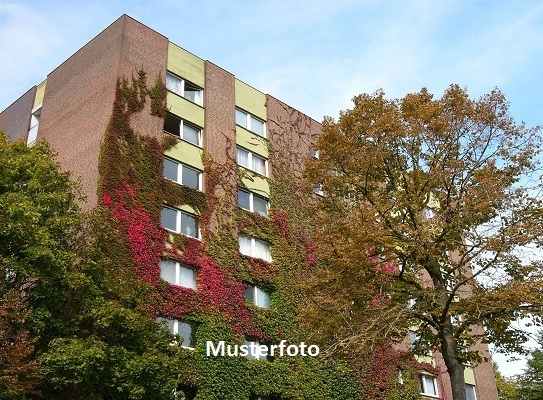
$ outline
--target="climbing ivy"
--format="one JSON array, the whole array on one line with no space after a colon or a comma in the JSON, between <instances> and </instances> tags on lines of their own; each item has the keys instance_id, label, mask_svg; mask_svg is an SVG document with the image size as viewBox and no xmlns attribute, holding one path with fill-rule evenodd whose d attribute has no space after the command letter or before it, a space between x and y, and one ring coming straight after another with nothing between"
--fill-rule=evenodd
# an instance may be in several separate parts
<instances>
[{"instance_id":1,"label":"climbing ivy","mask_svg":"<svg viewBox=\"0 0 543 400\"><path fill-rule=\"evenodd\" d=\"M103 208L116 228L116 239L107 244L112 251L132 264L140 279L149 285L147 314L192 321L199 324L196 335L197 342L195 350L181 349L179 363L179 387L188 393L197 388L196 399L247 400L251 394L276 399L314 399L331 400L373 398L367 383L353 371L354 364L347 358L278 357L270 362L251 360L241 357L206 357L206 341L242 344L246 338L267 342L285 341L297 344L305 338L296 323L303 292L299 284L312 271L316 261L314 254L315 243L311 238L311 218L304 218L303 213L312 211L308 187L293 192L293 181L287 175L290 168L288 163L274 165L274 178L270 180L272 209L269 218L239 209L235 202L237 187L241 180L235 161L229 157L225 163L217 163L208 153L203 155L206 193L182 186L163 178L163 154L180 140L170 135L145 136L135 132L131 125L131 117L136 113L147 112L160 120L164 118L166 89L160 77L148 88L146 72L140 71L130 80L119 78L113 109L101 150L99 194ZM199 213L199 222L203 235L202 241L166 231L160 224L160 212L164 203L179 206L188 205ZM198 289L194 290L168 284L160 278L159 261L165 257L193 267L196 272ZM240 255L237 237L241 232L271 243L273 248L273 263ZM243 292L250 285L257 285L271 292L271 310L258 307L244 299ZM392 398L409 399L401 394L391 394ZM397 391L387 389L387 393L401 393L400 387Z\"/></svg>"}]
</instances>

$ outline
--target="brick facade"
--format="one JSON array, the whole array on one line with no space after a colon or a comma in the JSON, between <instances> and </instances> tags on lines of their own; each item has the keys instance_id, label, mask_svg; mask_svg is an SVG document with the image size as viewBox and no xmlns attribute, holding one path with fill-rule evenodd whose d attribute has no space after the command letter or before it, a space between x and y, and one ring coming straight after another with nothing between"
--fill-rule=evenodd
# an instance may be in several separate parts
<instances>
[{"instance_id":1,"label":"brick facade","mask_svg":"<svg viewBox=\"0 0 543 400\"><path fill-rule=\"evenodd\" d=\"M0 114L0 128L11 140L26 139L28 133L33 105L36 91L36 85L23 95Z\"/></svg>"},{"instance_id":2,"label":"brick facade","mask_svg":"<svg viewBox=\"0 0 543 400\"><path fill-rule=\"evenodd\" d=\"M38 139L46 139L58 154L58 159L64 169L72 171L76 178L80 179L83 191L87 197L86 207L91 208L97 203L96 193L98 181L98 165L101 140L104 134L112 111L117 79L123 76L129 79L142 67L148 74L148 80L152 83L157 76L164 76L167 54L168 39L127 16L122 16L52 72L48 75L38 135ZM132 122L136 129L143 134L161 134L162 130L161 121L156 118L141 118Z\"/></svg>"},{"instance_id":3,"label":"brick facade","mask_svg":"<svg viewBox=\"0 0 543 400\"><path fill-rule=\"evenodd\" d=\"M305 161L309 155L313 144L316 140L322 129L322 125L306 115L271 96L267 95L266 105L268 115L267 128L272 151L270 155L270 177L273 177L273 172L274 166L278 167L284 161L288 160L292 173L298 176L301 174Z\"/></svg>"},{"instance_id":4,"label":"brick facade","mask_svg":"<svg viewBox=\"0 0 543 400\"><path fill-rule=\"evenodd\" d=\"M235 120L233 111L235 107L234 75L210 62L205 62L205 74L206 86L204 91L205 121L204 135L205 151L213 162L228 167L229 164L234 165L236 157ZM236 192L237 178L234 174L230 176L224 176L225 182L215 188L217 195L231 195L228 203L237 208ZM210 229L215 229L215 216L212 216ZM225 213L223 217L228 218L229 213ZM207 185L204 181L204 191ZM206 176L207 180L211 176Z\"/></svg>"}]
</instances>

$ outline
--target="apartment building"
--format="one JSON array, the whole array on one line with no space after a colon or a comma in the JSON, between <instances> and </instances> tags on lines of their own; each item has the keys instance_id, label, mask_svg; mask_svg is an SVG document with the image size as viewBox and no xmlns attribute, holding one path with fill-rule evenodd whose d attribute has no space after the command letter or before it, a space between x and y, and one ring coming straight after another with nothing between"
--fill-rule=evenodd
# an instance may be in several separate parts
<instances>
[{"instance_id":1,"label":"apartment building","mask_svg":"<svg viewBox=\"0 0 543 400\"><path fill-rule=\"evenodd\" d=\"M171 42L167 38L127 16L122 16L48 75L44 81L28 91L0 114L0 127L12 140L23 139L30 145L37 140L47 140L58 155L61 166L78 178L87 197L86 209L105 204L116 217L122 208L131 216L126 220L120 220L133 250L129 256L141 277L156 287L163 300L156 312L157 318L182 338L180 344L187 349L187 375L180 378L179 398L225 398L278 399L301 398L350 399L362 396L340 363L329 361L324 364L314 357L279 357L267 363L261 355L249 353L248 357L205 357L206 340L229 341L248 346L285 340L293 344L304 340L294 323L298 294L291 287L307 273L307 239L300 234L304 222L298 206L315 188L297 187L305 159L317 155L310 150L321 129L321 124L270 95L262 93L211 62L202 59ZM469 399L488 400L498 399L491 366L487 363L465 371ZM422 397L451 399L446 374L433 375L421 372L418 383ZM139 217L131 211L137 208L160 226L158 230L150 223L148 234L165 242L163 248L130 241ZM429 361L444 372L439 356ZM130 208L122 201L131 198Z\"/></svg>"}]
</instances>

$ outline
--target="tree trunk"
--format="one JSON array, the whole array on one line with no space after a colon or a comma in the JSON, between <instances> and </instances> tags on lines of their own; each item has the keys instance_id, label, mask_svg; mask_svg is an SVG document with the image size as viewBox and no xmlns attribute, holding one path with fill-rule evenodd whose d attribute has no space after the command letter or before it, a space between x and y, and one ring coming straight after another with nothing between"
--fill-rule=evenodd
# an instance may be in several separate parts
<instances>
[{"instance_id":1,"label":"tree trunk","mask_svg":"<svg viewBox=\"0 0 543 400\"><path fill-rule=\"evenodd\" d=\"M453 400L466 400L466 396L464 372L464 365L457 359L457 350L458 352L456 341L452 334L450 322L447 323L441 338L441 350L444 361L447 368L447 372L450 379L453 397Z\"/></svg>"}]
</instances>

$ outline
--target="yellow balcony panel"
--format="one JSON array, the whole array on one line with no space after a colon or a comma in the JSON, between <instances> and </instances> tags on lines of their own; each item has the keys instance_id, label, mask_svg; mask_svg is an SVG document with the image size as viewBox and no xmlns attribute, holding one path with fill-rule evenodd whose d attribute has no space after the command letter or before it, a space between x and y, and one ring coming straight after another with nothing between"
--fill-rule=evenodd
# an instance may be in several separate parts
<instances>
[{"instance_id":1,"label":"yellow balcony panel","mask_svg":"<svg viewBox=\"0 0 543 400\"><path fill-rule=\"evenodd\" d=\"M190 101L171 92L167 92L167 109L172 113L180 117L185 120L192 122L200 127L204 127L204 116L205 112L203 108Z\"/></svg>"},{"instance_id":2,"label":"yellow balcony panel","mask_svg":"<svg viewBox=\"0 0 543 400\"><path fill-rule=\"evenodd\" d=\"M467 384L475 385L476 384L475 377L474 369L470 366L466 366L464 370L464 376L466 385Z\"/></svg>"},{"instance_id":3,"label":"yellow balcony panel","mask_svg":"<svg viewBox=\"0 0 543 400\"><path fill-rule=\"evenodd\" d=\"M176 205L175 207L181 210L189 213L194 215L198 215L198 214L190 205L184 204L182 205Z\"/></svg>"},{"instance_id":4,"label":"yellow balcony panel","mask_svg":"<svg viewBox=\"0 0 543 400\"><path fill-rule=\"evenodd\" d=\"M168 49L167 69L177 75L205 89L205 62L203 60L173 43L169 42Z\"/></svg>"},{"instance_id":5,"label":"yellow balcony panel","mask_svg":"<svg viewBox=\"0 0 543 400\"><path fill-rule=\"evenodd\" d=\"M204 170L204 166L202 160L202 149L190 143L180 140L179 140L176 145L165 151L165 155L184 164L188 165L200 170Z\"/></svg>"},{"instance_id":6,"label":"yellow balcony panel","mask_svg":"<svg viewBox=\"0 0 543 400\"><path fill-rule=\"evenodd\" d=\"M243 82L236 79L235 82L235 102L236 106L265 121L267 120L266 99L266 95Z\"/></svg>"},{"instance_id":7,"label":"yellow balcony panel","mask_svg":"<svg viewBox=\"0 0 543 400\"><path fill-rule=\"evenodd\" d=\"M46 80L45 80L39 84L36 89L35 99L34 101L33 108L34 108L39 105L42 104L44 96L46 84Z\"/></svg>"},{"instance_id":8,"label":"yellow balcony panel","mask_svg":"<svg viewBox=\"0 0 543 400\"><path fill-rule=\"evenodd\" d=\"M426 356L415 356L415 358L418 362L423 363L431 364L432 366L436 366L436 362L434 357L430 355Z\"/></svg>"},{"instance_id":9,"label":"yellow balcony panel","mask_svg":"<svg viewBox=\"0 0 543 400\"><path fill-rule=\"evenodd\" d=\"M268 180L260 175L256 174L251 171L240 167L240 171L239 171L243 185L250 191L265 197L269 198L270 194L270 188Z\"/></svg>"},{"instance_id":10,"label":"yellow balcony panel","mask_svg":"<svg viewBox=\"0 0 543 400\"><path fill-rule=\"evenodd\" d=\"M246 149L267 159L269 158L269 148L267 140L239 126L236 126L236 144L237 144Z\"/></svg>"}]
</instances>

